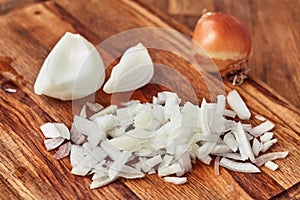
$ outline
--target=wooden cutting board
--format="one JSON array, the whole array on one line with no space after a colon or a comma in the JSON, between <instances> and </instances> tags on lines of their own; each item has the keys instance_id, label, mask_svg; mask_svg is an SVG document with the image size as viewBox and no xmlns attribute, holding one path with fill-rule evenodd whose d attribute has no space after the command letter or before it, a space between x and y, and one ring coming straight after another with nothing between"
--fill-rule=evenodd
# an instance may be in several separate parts
<instances>
[{"instance_id":1,"label":"wooden cutting board","mask_svg":"<svg viewBox=\"0 0 300 200\"><path fill-rule=\"evenodd\" d=\"M161 14L144 8L140 3L132 1L76 1L52 1L40 3L35 3L14 10L0 17L0 152L0 199L271 199L299 199L300 168L299 164L300 154L299 149L300 115L299 111L274 91L258 80L250 77L241 87L235 87L225 82L225 90L237 89L246 102L254 115L262 115L269 119L276 124L274 132L279 141L270 151L290 151L287 159L275 161L279 166L279 170L273 172L262 166L260 174L247 174L233 172L222 168L219 176L214 174L213 166L208 166L198 162L193 167L193 171L187 174L188 183L178 186L166 183L156 175L148 175L142 179L130 180L120 179L109 185L95 190L89 190L90 177L81 177L70 174L71 165L68 158L56 161L53 157L53 152L47 152L43 144L44 139L38 127L46 122L64 122L69 128L73 120L72 107L72 102L65 102L34 94L33 85L42 63L51 49L66 31L80 33L95 45L116 34L133 28L144 27L162 27L174 29L183 33L191 35L190 31ZM196 92L199 100L203 97L209 98L204 86L186 62L180 58L150 50L151 55L158 61L166 64L183 73ZM164 88L155 84L151 84L134 93L134 97L149 102L151 97ZM109 105L111 96L100 93L96 100L103 105ZM181 84L175 79L168 77L178 92L184 94L185 88L180 88ZM255 125L260 122L253 117L249 122ZM7 88L17 89L16 93L6 92Z\"/></svg>"}]
</instances>

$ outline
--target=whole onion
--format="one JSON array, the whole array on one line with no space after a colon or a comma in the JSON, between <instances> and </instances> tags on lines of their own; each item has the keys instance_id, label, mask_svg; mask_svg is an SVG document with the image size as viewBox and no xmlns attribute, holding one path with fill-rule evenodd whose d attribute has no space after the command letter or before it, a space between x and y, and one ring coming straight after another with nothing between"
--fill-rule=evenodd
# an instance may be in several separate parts
<instances>
[{"instance_id":1,"label":"whole onion","mask_svg":"<svg viewBox=\"0 0 300 200\"><path fill-rule=\"evenodd\" d=\"M213 59L217 66L222 76L231 81L235 84L241 84L246 77L249 70L248 64L247 64L249 56L251 52L251 37L249 31L245 27L239 20L232 16L228 14L222 13L216 13L208 12L201 17L198 21L194 31L193 38L198 44L206 50L209 56Z\"/></svg>"}]
</instances>

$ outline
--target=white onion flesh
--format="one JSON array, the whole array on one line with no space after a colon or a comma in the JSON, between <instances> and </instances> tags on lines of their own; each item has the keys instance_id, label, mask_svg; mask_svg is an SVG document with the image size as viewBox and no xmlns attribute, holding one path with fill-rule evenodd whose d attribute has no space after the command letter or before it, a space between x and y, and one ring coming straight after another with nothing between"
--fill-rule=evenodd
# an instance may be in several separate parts
<instances>
[{"instance_id":1,"label":"white onion flesh","mask_svg":"<svg viewBox=\"0 0 300 200\"><path fill-rule=\"evenodd\" d=\"M219 95L217 103L207 103L204 98L200 107L187 102L183 106L179 105L181 101L176 94L169 92L160 92L156 100L160 104L142 103L133 100L129 102L122 108L112 105L97 111L92 117L87 118L83 112L80 116L75 116L70 133L70 137L64 133L66 128L57 128L55 124L49 124L44 126L45 137L54 137L45 141L49 150L56 148L66 139L62 137L71 138L72 146L69 142L61 146L55 157L65 157L68 153L68 148L71 148L70 157L72 168L71 173L82 176L91 175L93 181L90 188L101 187L110 183L120 177L131 179L144 177L146 173L151 174L156 173L160 176L176 175L178 177L164 177L177 185L187 181L179 177L192 170L192 165L197 159L209 166L215 156L217 156L214 163L215 173L219 175L219 166L236 171L250 173L256 173L261 171L253 164L260 166L271 160L285 157L287 153L266 154L256 157L261 153L277 142L277 138L272 140L273 134L267 132L260 136L260 141L247 132L252 130L252 125L225 119L226 115L225 104L225 96ZM97 104L86 104L87 108Z\"/></svg>"},{"instance_id":2,"label":"white onion flesh","mask_svg":"<svg viewBox=\"0 0 300 200\"><path fill-rule=\"evenodd\" d=\"M142 168L144 172L148 172L149 171L156 165L157 165L162 162L161 156L159 155L153 157L149 159L148 159L142 164Z\"/></svg>"},{"instance_id":3,"label":"white onion flesh","mask_svg":"<svg viewBox=\"0 0 300 200\"><path fill-rule=\"evenodd\" d=\"M101 111L104 107L100 104L96 103L87 102L86 104L88 108L92 111L96 113L97 112Z\"/></svg>"},{"instance_id":4,"label":"white onion flesh","mask_svg":"<svg viewBox=\"0 0 300 200\"><path fill-rule=\"evenodd\" d=\"M252 147L253 152L256 157L260 154L259 153L263 148L262 144L257 140L259 139L254 138L253 142Z\"/></svg>"},{"instance_id":5,"label":"white onion flesh","mask_svg":"<svg viewBox=\"0 0 300 200\"><path fill-rule=\"evenodd\" d=\"M245 161L248 159L246 158L242 158L240 154L241 153L223 153L221 154L217 154L215 155L222 157L220 156L224 157L238 161Z\"/></svg>"},{"instance_id":6,"label":"white onion flesh","mask_svg":"<svg viewBox=\"0 0 300 200\"><path fill-rule=\"evenodd\" d=\"M80 112L79 116L82 118L87 118L86 105L84 105Z\"/></svg>"},{"instance_id":7,"label":"white onion flesh","mask_svg":"<svg viewBox=\"0 0 300 200\"><path fill-rule=\"evenodd\" d=\"M237 113L231 110L225 109L224 114L227 118L228 117L235 118L237 114L235 114Z\"/></svg>"},{"instance_id":8,"label":"white onion flesh","mask_svg":"<svg viewBox=\"0 0 300 200\"><path fill-rule=\"evenodd\" d=\"M16 89L10 88L5 88L4 90L7 92L12 93L16 93L18 91Z\"/></svg>"},{"instance_id":9,"label":"white onion flesh","mask_svg":"<svg viewBox=\"0 0 300 200\"><path fill-rule=\"evenodd\" d=\"M164 177L164 180L167 182L172 183L178 185L183 184L187 182L187 177Z\"/></svg>"},{"instance_id":10,"label":"white onion flesh","mask_svg":"<svg viewBox=\"0 0 300 200\"><path fill-rule=\"evenodd\" d=\"M216 175L219 175L220 174L219 170L220 162L221 157L219 156L218 155L215 159L214 166L214 171Z\"/></svg>"},{"instance_id":11,"label":"white onion flesh","mask_svg":"<svg viewBox=\"0 0 300 200\"><path fill-rule=\"evenodd\" d=\"M260 172L259 168L258 168L254 165L250 163L245 163L233 161L229 159L225 158L222 158L220 161L220 165L231 170L238 171L238 172L251 173L258 173Z\"/></svg>"},{"instance_id":12,"label":"white onion flesh","mask_svg":"<svg viewBox=\"0 0 300 200\"><path fill-rule=\"evenodd\" d=\"M179 163L175 163L171 165L160 169L159 171L158 169L158 175L161 176L167 176L172 174L176 174L178 172L182 171L182 169Z\"/></svg>"},{"instance_id":13,"label":"white onion flesh","mask_svg":"<svg viewBox=\"0 0 300 200\"><path fill-rule=\"evenodd\" d=\"M273 129L275 125L271 122L270 121L266 121L261 124L255 127L251 130L250 131L250 132L253 136L258 137L262 135L264 133L269 131Z\"/></svg>"},{"instance_id":14,"label":"white onion flesh","mask_svg":"<svg viewBox=\"0 0 300 200\"><path fill-rule=\"evenodd\" d=\"M258 166L261 166L265 164L266 162L271 161L278 159L282 159L286 157L288 154L288 152L272 152L274 153L270 153L264 154L256 158L256 162L254 163Z\"/></svg>"},{"instance_id":15,"label":"white onion flesh","mask_svg":"<svg viewBox=\"0 0 300 200\"><path fill-rule=\"evenodd\" d=\"M69 155L71 150L71 142L69 142L65 143L66 144L60 146L58 150L54 155L54 158L58 160L63 158Z\"/></svg>"},{"instance_id":16,"label":"white onion flesh","mask_svg":"<svg viewBox=\"0 0 300 200\"><path fill-rule=\"evenodd\" d=\"M231 133L227 133L224 137L224 139L223 139L225 143L228 147L232 149L232 151L236 152L238 149L238 145L235 138L234 137Z\"/></svg>"},{"instance_id":17,"label":"white onion flesh","mask_svg":"<svg viewBox=\"0 0 300 200\"><path fill-rule=\"evenodd\" d=\"M278 169L278 165L271 161L267 161L264 165L266 166L264 167L268 167L267 168L272 170L273 171L277 170Z\"/></svg>"},{"instance_id":18,"label":"white onion flesh","mask_svg":"<svg viewBox=\"0 0 300 200\"><path fill-rule=\"evenodd\" d=\"M43 94L51 97L63 100L72 100L85 97L93 93L99 89L104 82L105 76L105 71L102 59L96 48L88 41L80 35L67 32L53 48L45 60L34 85L34 92L39 95Z\"/></svg>"},{"instance_id":19,"label":"white onion flesh","mask_svg":"<svg viewBox=\"0 0 300 200\"><path fill-rule=\"evenodd\" d=\"M109 169L108 173L110 180L114 180L114 179L118 174L124 166L126 162L127 162L129 158L132 154L131 153L127 151L123 151L118 159L115 161L114 162Z\"/></svg>"},{"instance_id":20,"label":"white onion flesh","mask_svg":"<svg viewBox=\"0 0 300 200\"><path fill-rule=\"evenodd\" d=\"M270 141L273 137L274 133L273 135L273 132L265 132L264 134L260 136L260 140L261 142L265 142Z\"/></svg>"},{"instance_id":21,"label":"white onion flesh","mask_svg":"<svg viewBox=\"0 0 300 200\"><path fill-rule=\"evenodd\" d=\"M266 118L260 115L256 115L255 118L261 121L266 121Z\"/></svg>"},{"instance_id":22,"label":"white onion flesh","mask_svg":"<svg viewBox=\"0 0 300 200\"><path fill-rule=\"evenodd\" d=\"M254 163L255 161L255 157L253 153L252 149L250 145L250 143L244 130L240 122L236 124L238 125L237 126L235 131L233 132L237 141L241 155L242 155L242 157L248 158Z\"/></svg>"},{"instance_id":23,"label":"white onion flesh","mask_svg":"<svg viewBox=\"0 0 300 200\"><path fill-rule=\"evenodd\" d=\"M248 108L243 100L239 94L236 90L232 90L232 91L228 93L227 99L228 103L233 110L235 111L240 119L245 120L250 119L251 115L251 114Z\"/></svg>"},{"instance_id":24,"label":"white onion flesh","mask_svg":"<svg viewBox=\"0 0 300 200\"><path fill-rule=\"evenodd\" d=\"M111 105L101 110L90 117L91 120L93 120L97 117L102 116L109 114L111 114L115 112L117 112L115 111L119 108L115 105Z\"/></svg>"},{"instance_id":25,"label":"white onion flesh","mask_svg":"<svg viewBox=\"0 0 300 200\"><path fill-rule=\"evenodd\" d=\"M145 174L141 172L141 171L127 165L124 165L122 168L122 169L118 174L119 177L121 177L129 179L141 178L145 176Z\"/></svg>"},{"instance_id":26,"label":"white onion flesh","mask_svg":"<svg viewBox=\"0 0 300 200\"><path fill-rule=\"evenodd\" d=\"M47 150L50 151L57 148L58 147L64 142L65 138L59 137L55 138L53 138L44 140L44 144Z\"/></svg>"},{"instance_id":27,"label":"white onion flesh","mask_svg":"<svg viewBox=\"0 0 300 200\"><path fill-rule=\"evenodd\" d=\"M68 129L64 124L60 123L47 123L43 125L40 128L46 138L56 138L61 137L69 140L70 138L70 133Z\"/></svg>"},{"instance_id":28,"label":"white onion flesh","mask_svg":"<svg viewBox=\"0 0 300 200\"><path fill-rule=\"evenodd\" d=\"M263 143L262 150L260 151L265 152L274 145L274 144L278 142L279 141L275 138L276 139L273 139Z\"/></svg>"}]
</instances>

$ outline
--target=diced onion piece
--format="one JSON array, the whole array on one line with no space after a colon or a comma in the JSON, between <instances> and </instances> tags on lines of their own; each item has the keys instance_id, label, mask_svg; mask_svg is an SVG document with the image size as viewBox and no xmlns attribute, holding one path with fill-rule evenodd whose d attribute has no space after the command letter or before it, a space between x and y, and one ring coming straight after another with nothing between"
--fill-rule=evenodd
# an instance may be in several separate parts
<instances>
[{"instance_id":1,"label":"diced onion piece","mask_svg":"<svg viewBox=\"0 0 300 200\"><path fill-rule=\"evenodd\" d=\"M169 166L169 165L173 159L174 157L170 155L168 155L166 154L163 158L161 162L158 167L158 171L159 170L165 167Z\"/></svg>"},{"instance_id":2,"label":"diced onion piece","mask_svg":"<svg viewBox=\"0 0 300 200\"><path fill-rule=\"evenodd\" d=\"M151 113L154 119L159 122L161 123L161 125L165 123L167 120L166 115L165 117L164 107L160 105L153 105L153 109L152 107Z\"/></svg>"},{"instance_id":3,"label":"diced onion piece","mask_svg":"<svg viewBox=\"0 0 300 200\"><path fill-rule=\"evenodd\" d=\"M252 161L250 162L255 162L255 158L249 141L245 132L240 122L238 123L236 128L237 130L233 132L234 134L239 147L240 152L242 157L246 157L250 159Z\"/></svg>"},{"instance_id":4,"label":"diced onion piece","mask_svg":"<svg viewBox=\"0 0 300 200\"><path fill-rule=\"evenodd\" d=\"M238 149L238 145L235 138L234 137L231 133L227 133L224 137L223 141L224 141L227 146L230 147L235 153Z\"/></svg>"},{"instance_id":5,"label":"diced onion piece","mask_svg":"<svg viewBox=\"0 0 300 200\"><path fill-rule=\"evenodd\" d=\"M270 121L266 121L261 124L255 127L251 130L250 129L250 133L255 137L258 137L264 133L273 129L275 125L271 122Z\"/></svg>"},{"instance_id":6,"label":"diced onion piece","mask_svg":"<svg viewBox=\"0 0 300 200\"><path fill-rule=\"evenodd\" d=\"M45 123L47 124L43 124L40 128L46 138L56 138L61 137L66 139L70 139L70 133L68 129L64 124L60 123Z\"/></svg>"},{"instance_id":7,"label":"diced onion piece","mask_svg":"<svg viewBox=\"0 0 300 200\"><path fill-rule=\"evenodd\" d=\"M271 161L267 161L264 165L269 169L272 169L270 170L274 171L278 169L278 165L275 163Z\"/></svg>"},{"instance_id":8,"label":"diced onion piece","mask_svg":"<svg viewBox=\"0 0 300 200\"><path fill-rule=\"evenodd\" d=\"M135 127L142 128L148 130L154 130L160 127L160 123L152 117L151 112L150 110L144 110L139 113L134 117L134 121Z\"/></svg>"},{"instance_id":9,"label":"diced onion piece","mask_svg":"<svg viewBox=\"0 0 300 200\"><path fill-rule=\"evenodd\" d=\"M63 158L69 155L71 150L71 142L68 142L64 144L59 147L58 151L54 154L54 158L58 160Z\"/></svg>"},{"instance_id":10,"label":"diced onion piece","mask_svg":"<svg viewBox=\"0 0 300 200\"><path fill-rule=\"evenodd\" d=\"M86 107L86 105L84 105L81 110L79 116L83 118L87 118Z\"/></svg>"},{"instance_id":11,"label":"diced onion piece","mask_svg":"<svg viewBox=\"0 0 300 200\"><path fill-rule=\"evenodd\" d=\"M145 176L145 174L138 170L134 168L127 165L124 165L120 172L119 171L118 176L123 177L129 179L141 178Z\"/></svg>"},{"instance_id":12,"label":"diced onion piece","mask_svg":"<svg viewBox=\"0 0 300 200\"><path fill-rule=\"evenodd\" d=\"M184 173L192 170L191 158L190 157L189 152L185 150L185 152L183 153L178 154L180 155L178 159L178 162L181 166L183 170L182 171L182 175L184 174ZM182 176L180 175L179 174L181 173L177 173L177 176ZM175 156L178 157L178 156L179 155Z\"/></svg>"},{"instance_id":13,"label":"diced onion piece","mask_svg":"<svg viewBox=\"0 0 300 200\"><path fill-rule=\"evenodd\" d=\"M117 121L115 117L111 114L106 114L108 115L105 115L101 117L95 118L93 121L97 123L102 129L105 132L112 129L117 126Z\"/></svg>"},{"instance_id":14,"label":"diced onion piece","mask_svg":"<svg viewBox=\"0 0 300 200\"><path fill-rule=\"evenodd\" d=\"M115 180L111 180L109 177L105 177L107 178L103 180L101 179L97 179L92 182L90 186L90 189L95 189L106 185L114 181Z\"/></svg>"},{"instance_id":15,"label":"diced onion piece","mask_svg":"<svg viewBox=\"0 0 300 200\"><path fill-rule=\"evenodd\" d=\"M251 115L251 114L248 108L245 103L242 99L238 92L236 90L232 90L232 91L228 93L227 98L228 103L232 109L236 112L239 118L243 120L247 120L250 119Z\"/></svg>"},{"instance_id":16,"label":"diced onion piece","mask_svg":"<svg viewBox=\"0 0 300 200\"><path fill-rule=\"evenodd\" d=\"M118 159L115 161L113 163L110 167L108 171L109 178L110 180L114 180L114 178L116 178L118 174L124 166L125 164L128 160L132 154L131 153L127 151L123 151Z\"/></svg>"},{"instance_id":17,"label":"diced onion piece","mask_svg":"<svg viewBox=\"0 0 300 200\"><path fill-rule=\"evenodd\" d=\"M92 150L88 152L96 161L97 159L97 162L101 162L105 159L104 158L108 157L106 156L109 154L100 147L98 146L92 149Z\"/></svg>"},{"instance_id":18,"label":"diced onion piece","mask_svg":"<svg viewBox=\"0 0 300 200\"><path fill-rule=\"evenodd\" d=\"M112 114L116 112L118 108L116 105L111 105L101 110L90 117L91 120L93 120L98 117L101 116L109 114Z\"/></svg>"},{"instance_id":19,"label":"diced onion piece","mask_svg":"<svg viewBox=\"0 0 300 200\"><path fill-rule=\"evenodd\" d=\"M214 167L214 171L216 175L219 175L221 173L219 172L220 158L222 157L218 156L215 158Z\"/></svg>"},{"instance_id":20,"label":"diced onion piece","mask_svg":"<svg viewBox=\"0 0 300 200\"><path fill-rule=\"evenodd\" d=\"M262 152L266 152L271 146L274 146L272 145L278 142L278 140L276 139L277 138L273 139L264 143L263 144L262 148Z\"/></svg>"},{"instance_id":21,"label":"diced onion piece","mask_svg":"<svg viewBox=\"0 0 300 200\"><path fill-rule=\"evenodd\" d=\"M127 102L123 102L119 103L123 106L128 107L130 107L140 103L140 101L138 100L131 100Z\"/></svg>"},{"instance_id":22,"label":"diced onion piece","mask_svg":"<svg viewBox=\"0 0 300 200\"><path fill-rule=\"evenodd\" d=\"M146 172L150 171L151 169L152 168L162 162L162 159L160 155L158 155L153 157L149 159L147 159L144 163L143 161L141 168L142 166L143 171Z\"/></svg>"},{"instance_id":23,"label":"diced onion piece","mask_svg":"<svg viewBox=\"0 0 300 200\"><path fill-rule=\"evenodd\" d=\"M225 109L224 115L227 117L235 118L237 114L235 114L237 113L231 110Z\"/></svg>"},{"instance_id":24,"label":"diced onion piece","mask_svg":"<svg viewBox=\"0 0 300 200\"><path fill-rule=\"evenodd\" d=\"M212 159L208 154L207 156L199 158L200 157L197 157L201 162L207 165L210 165Z\"/></svg>"},{"instance_id":25,"label":"diced onion piece","mask_svg":"<svg viewBox=\"0 0 300 200\"><path fill-rule=\"evenodd\" d=\"M108 172L107 168L106 168L102 166L101 165L101 169L98 165L97 163L97 166L94 167L98 169L96 170L95 171L95 172L93 176L92 175L92 180L94 180L106 178L108 177Z\"/></svg>"},{"instance_id":26,"label":"diced onion piece","mask_svg":"<svg viewBox=\"0 0 300 200\"><path fill-rule=\"evenodd\" d=\"M260 136L260 141L263 142L263 143L271 140L274 134L272 133L274 132L265 132L264 134Z\"/></svg>"},{"instance_id":27,"label":"diced onion piece","mask_svg":"<svg viewBox=\"0 0 300 200\"><path fill-rule=\"evenodd\" d=\"M226 158L222 158L220 161L220 165L228 169L239 172L250 173L259 173L260 171L260 169L256 167L256 166L251 163L246 163L236 162Z\"/></svg>"},{"instance_id":28,"label":"diced onion piece","mask_svg":"<svg viewBox=\"0 0 300 200\"><path fill-rule=\"evenodd\" d=\"M226 113L225 109L226 101L226 97L223 95L218 95L217 98L217 104L216 113L220 114L222 117L224 114L225 111Z\"/></svg>"},{"instance_id":29,"label":"diced onion piece","mask_svg":"<svg viewBox=\"0 0 300 200\"><path fill-rule=\"evenodd\" d=\"M255 137L253 141L252 148L253 152L256 157L260 154L259 153L262 149L262 145Z\"/></svg>"},{"instance_id":30,"label":"diced onion piece","mask_svg":"<svg viewBox=\"0 0 300 200\"><path fill-rule=\"evenodd\" d=\"M118 149L113 145L112 146L111 142L107 139L105 140L102 142L101 142L100 146L106 151L111 159L115 161L116 160L121 156L121 151Z\"/></svg>"},{"instance_id":31,"label":"diced onion piece","mask_svg":"<svg viewBox=\"0 0 300 200\"><path fill-rule=\"evenodd\" d=\"M266 121L266 118L260 115L256 115L255 118L261 121Z\"/></svg>"},{"instance_id":32,"label":"diced onion piece","mask_svg":"<svg viewBox=\"0 0 300 200\"><path fill-rule=\"evenodd\" d=\"M208 135L204 135L201 133L196 133L195 136L194 140L197 141L213 142L217 142L218 141L220 136L215 134Z\"/></svg>"},{"instance_id":33,"label":"diced onion piece","mask_svg":"<svg viewBox=\"0 0 300 200\"><path fill-rule=\"evenodd\" d=\"M276 152L264 154L256 158L256 162L255 163L257 166L261 166L265 164L268 161L276 160L277 159L281 159L285 158L288 154L288 152L286 151L284 152Z\"/></svg>"},{"instance_id":34,"label":"diced onion piece","mask_svg":"<svg viewBox=\"0 0 300 200\"><path fill-rule=\"evenodd\" d=\"M244 161L248 159L246 158L242 158L240 154L238 153L221 153L223 154L218 154L216 155L224 157L239 161Z\"/></svg>"},{"instance_id":35,"label":"diced onion piece","mask_svg":"<svg viewBox=\"0 0 300 200\"><path fill-rule=\"evenodd\" d=\"M120 150L135 151L139 150L141 147L141 142L139 138L136 138L132 136L126 134L119 137L114 138L110 140L110 143L118 149Z\"/></svg>"},{"instance_id":36,"label":"diced onion piece","mask_svg":"<svg viewBox=\"0 0 300 200\"><path fill-rule=\"evenodd\" d=\"M176 163L173 164L169 166L162 168L159 170L158 171L158 175L161 176L168 176L166 175L176 174L178 172L182 171L180 164L176 162Z\"/></svg>"},{"instance_id":37,"label":"diced onion piece","mask_svg":"<svg viewBox=\"0 0 300 200\"><path fill-rule=\"evenodd\" d=\"M155 174L156 172L157 171L153 168L152 168L146 173L151 174Z\"/></svg>"},{"instance_id":38,"label":"diced onion piece","mask_svg":"<svg viewBox=\"0 0 300 200\"><path fill-rule=\"evenodd\" d=\"M64 142L65 138L59 137L57 138L53 138L44 140L44 144L47 150L50 151L58 147Z\"/></svg>"},{"instance_id":39,"label":"diced onion piece","mask_svg":"<svg viewBox=\"0 0 300 200\"><path fill-rule=\"evenodd\" d=\"M203 144L198 150L197 154L197 158L200 159L205 157L209 155L215 146L216 146L217 142L207 142Z\"/></svg>"},{"instance_id":40,"label":"diced onion piece","mask_svg":"<svg viewBox=\"0 0 300 200\"><path fill-rule=\"evenodd\" d=\"M88 108L92 111L96 113L100 111L104 108L101 104L88 102L86 104Z\"/></svg>"},{"instance_id":41,"label":"diced onion piece","mask_svg":"<svg viewBox=\"0 0 300 200\"><path fill-rule=\"evenodd\" d=\"M97 123L84 118L78 117L80 116L75 116L74 120L74 124L78 132L85 134L87 136L87 140L94 146L97 146L100 141L104 139L106 137L102 130Z\"/></svg>"},{"instance_id":42,"label":"diced onion piece","mask_svg":"<svg viewBox=\"0 0 300 200\"><path fill-rule=\"evenodd\" d=\"M209 153L212 154L216 154L225 153L229 153L233 152L231 148L230 148L225 144L220 143L220 144L215 145L211 152Z\"/></svg>"},{"instance_id":43,"label":"diced onion piece","mask_svg":"<svg viewBox=\"0 0 300 200\"><path fill-rule=\"evenodd\" d=\"M208 110L206 100L203 98L201 105L200 112L200 124L202 132L206 135L210 135L211 134L210 131L208 123L209 123L208 116Z\"/></svg>"},{"instance_id":44,"label":"diced onion piece","mask_svg":"<svg viewBox=\"0 0 300 200\"><path fill-rule=\"evenodd\" d=\"M247 132L245 132L248 140L251 141L254 137Z\"/></svg>"},{"instance_id":45,"label":"diced onion piece","mask_svg":"<svg viewBox=\"0 0 300 200\"><path fill-rule=\"evenodd\" d=\"M78 165L80 163L84 156L84 148L82 146L76 145L72 145L70 155L70 161L72 166L74 167Z\"/></svg>"},{"instance_id":46,"label":"diced onion piece","mask_svg":"<svg viewBox=\"0 0 300 200\"><path fill-rule=\"evenodd\" d=\"M252 130L252 124L242 124L242 126L245 131L249 131Z\"/></svg>"},{"instance_id":47,"label":"diced onion piece","mask_svg":"<svg viewBox=\"0 0 300 200\"><path fill-rule=\"evenodd\" d=\"M71 127L70 133L70 137L71 141L75 144L79 144L78 145L82 144L86 141L86 137L78 130L77 129L74 123L73 123Z\"/></svg>"},{"instance_id":48,"label":"diced onion piece","mask_svg":"<svg viewBox=\"0 0 300 200\"><path fill-rule=\"evenodd\" d=\"M236 127L236 122L233 122L235 121L225 119L224 124L224 128L225 128L224 132L226 132L230 131L234 128Z\"/></svg>"},{"instance_id":49,"label":"diced onion piece","mask_svg":"<svg viewBox=\"0 0 300 200\"><path fill-rule=\"evenodd\" d=\"M172 183L178 185L183 184L187 182L187 177L164 177L164 180L167 182Z\"/></svg>"},{"instance_id":50,"label":"diced onion piece","mask_svg":"<svg viewBox=\"0 0 300 200\"><path fill-rule=\"evenodd\" d=\"M13 93L14 93L18 90L11 88L6 88L4 89L6 92Z\"/></svg>"},{"instance_id":51,"label":"diced onion piece","mask_svg":"<svg viewBox=\"0 0 300 200\"><path fill-rule=\"evenodd\" d=\"M90 171L93 168L89 166L81 166L84 164L81 164L81 163L85 162L89 162L87 163L95 165L96 163L89 160L87 160L91 158L89 157L85 159L80 162L80 163L80 165L78 165L72 168L71 173L76 175L83 176L87 175Z\"/></svg>"}]
</instances>

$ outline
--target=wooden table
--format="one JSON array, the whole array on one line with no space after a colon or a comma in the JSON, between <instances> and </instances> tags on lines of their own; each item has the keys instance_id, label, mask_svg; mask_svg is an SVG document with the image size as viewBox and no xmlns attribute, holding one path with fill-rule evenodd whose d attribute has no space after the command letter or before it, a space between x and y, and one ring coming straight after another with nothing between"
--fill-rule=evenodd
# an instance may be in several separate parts
<instances>
[{"instance_id":1,"label":"wooden table","mask_svg":"<svg viewBox=\"0 0 300 200\"><path fill-rule=\"evenodd\" d=\"M199 0L196 5L194 0L170 1L147 0L129 1L108 0L96 1L69 1L65 0L41 1L28 0L23 3L12 4L8 9L0 10L0 151L0 199L271 199L299 199L300 171L299 163L300 155L299 149L300 115L299 109L300 101L300 90L299 85L300 69L299 40L300 26L297 12L300 8L299 1L288 0L244 1L213 1ZM89 190L90 177L81 177L70 174L71 167L68 158L58 161L53 158L53 152L47 152L43 144L44 138L39 130L39 126L50 121L64 122L69 128L73 119L72 102L65 102L34 94L33 85L41 65L51 49L62 35L67 31L81 34L95 45L116 34L133 28L154 26L174 29L191 36L194 24L204 8L214 11L225 11L234 15L243 21L249 28L253 37L253 54L250 61L251 69L250 78L239 88L225 82L225 90L237 89L248 105L254 116L258 114L265 116L276 124L274 132L279 141L270 151L290 151L289 157L278 162L280 169L274 172L262 167L262 174L250 174L236 173L222 168L220 177L214 174L213 167L197 162L193 167L193 171L187 174L189 182L185 185L177 186L166 183L156 175L147 175L144 179L132 180L121 179L107 186L94 190ZM170 65L184 74L189 65L181 59L150 50L152 58ZM147 101L151 96L164 87L149 85L136 92L135 97ZM187 78L197 92L197 98L207 97L207 93L199 83L199 78L187 74ZM107 106L110 102L110 96L101 93L98 102ZM261 123L253 117L248 121L254 125ZM180 94L186 92L173 80ZM8 88L17 89L16 93L6 92Z\"/></svg>"}]
</instances>

